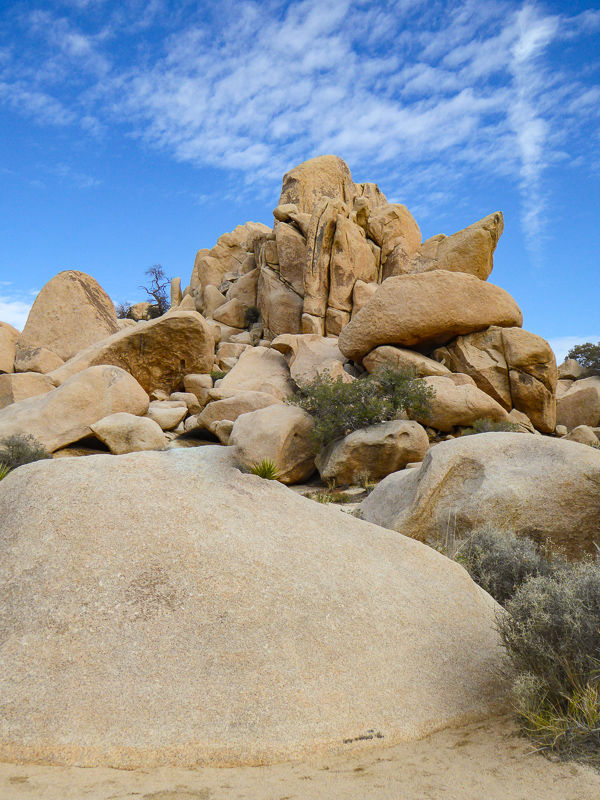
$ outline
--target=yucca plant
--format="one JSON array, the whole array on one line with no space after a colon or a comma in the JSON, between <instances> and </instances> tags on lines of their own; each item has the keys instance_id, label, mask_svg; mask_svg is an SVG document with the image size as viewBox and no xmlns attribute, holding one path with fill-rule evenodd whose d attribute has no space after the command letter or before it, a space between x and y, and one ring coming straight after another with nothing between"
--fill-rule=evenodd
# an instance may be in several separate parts
<instances>
[{"instance_id":1,"label":"yucca plant","mask_svg":"<svg viewBox=\"0 0 600 800\"><path fill-rule=\"evenodd\" d=\"M266 458L259 462L255 462L251 467L249 472L264 479L273 480L277 480L279 477L279 471L273 460Z\"/></svg>"},{"instance_id":2,"label":"yucca plant","mask_svg":"<svg viewBox=\"0 0 600 800\"><path fill-rule=\"evenodd\" d=\"M1 480L8 475L10 471L10 467L6 464L2 463L0 463L0 480Z\"/></svg>"}]
</instances>

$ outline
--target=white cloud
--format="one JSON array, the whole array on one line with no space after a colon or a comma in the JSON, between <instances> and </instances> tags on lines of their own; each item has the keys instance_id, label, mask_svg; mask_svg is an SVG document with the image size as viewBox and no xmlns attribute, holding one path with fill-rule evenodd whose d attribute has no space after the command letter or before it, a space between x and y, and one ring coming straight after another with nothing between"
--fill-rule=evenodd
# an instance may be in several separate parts
<instances>
[{"instance_id":1,"label":"white cloud","mask_svg":"<svg viewBox=\"0 0 600 800\"><path fill-rule=\"evenodd\" d=\"M3 291L0 295L0 321L6 322L21 331L25 325L33 301L29 301L28 298L12 295ZM2 284L3 287L11 284Z\"/></svg>"},{"instance_id":2,"label":"white cloud","mask_svg":"<svg viewBox=\"0 0 600 800\"><path fill-rule=\"evenodd\" d=\"M590 342L594 344L600 342L600 334L592 334L588 336L570 336L560 337L547 340L555 354L556 358L558 364L562 363L571 349L578 345Z\"/></svg>"}]
</instances>

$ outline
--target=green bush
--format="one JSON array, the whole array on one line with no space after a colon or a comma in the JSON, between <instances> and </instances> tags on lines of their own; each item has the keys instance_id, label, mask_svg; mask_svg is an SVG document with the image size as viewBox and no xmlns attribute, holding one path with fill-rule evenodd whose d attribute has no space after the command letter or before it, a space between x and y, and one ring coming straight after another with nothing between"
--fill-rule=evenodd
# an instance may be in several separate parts
<instances>
[{"instance_id":1,"label":"green bush","mask_svg":"<svg viewBox=\"0 0 600 800\"><path fill-rule=\"evenodd\" d=\"M600 343L594 344L588 342L574 347L568 353L568 358L576 360L582 366L586 369L589 375L600 375Z\"/></svg>"},{"instance_id":2,"label":"green bush","mask_svg":"<svg viewBox=\"0 0 600 800\"><path fill-rule=\"evenodd\" d=\"M458 547L454 558L466 567L474 581L492 596L498 603L505 605L522 585L532 577L545 576L550 575L554 567L545 553L540 550L533 541L525 537L518 537L512 532L498 532L488 527L473 532L469 538Z\"/></svg>"},{"instance_id":3,"label":"green bush","mask_svg":"<svg viewBox=\"0 0 600 800\"><path fill-rule=\"evenodd\" d=\"M51 457L45 447L30 434L16 434L0 439L0 464L4 465L10 471L22 465Z\"/></svg>"},{"instance_id":4,"label":"green bush","mask_svg":"<svg viewBox=\"0 0 600 800\"><path fill-rule=\"evenodd\" d=\"M11 470L10 469L7 464L1 463L0 464L0 480L1 480L7 476Z\"/></svg>"},{"instance_id":5,"label":"green bush","mask_svg":"<svg viewBox=\"0 0 600 800\"><path fill-rule=\"evenodd\" d=\"M384 367L369 376L345 384L341 378L335 379L328 375L318 376L313 380L300 386L300 394L286 401L303 409L313 417L315 422L311 436L317 446L322 447L356 430L396 418L403 411L410 417L426 417L435 393L422 379L416 377L416 373L409 370Z\"/></svg>"},{"instance_id":6,"label":"green bush","mask_svg":"<svg viewBox=\"0 0 600 800\"><path fill-rule=\"evenodd\" d=\"M279 472L274 462L270 459L265 458L261 461L253 464L250 468L251 473L264 479L273 480L277 480L279 476Z\"/></svg>"},{"instance_id":7,"label":"green bush","mask_svg":"<svg viewBox=\"0 0 600 800\"><path fill-rule=\"evenodd\" d=\"M600 570L599 564L582 563L575 565L562 565L551 575L532 578L523 584L506 606L506 613L498 618L498 629L507 654L516 702L516 711L524 732L536 741L542 749L564 758L573 758L600 766Z\"/></svg>"},{"instance_id":8,"label":"green bush","mask_svg":"<svg viewBox=\"0 0 600 800\"><path fill-rule=\"evenodd\" d=\"M227 372L218 370L213 370L210 372L210 376L213 380L214 381L222 379L227 375Z\"/></svg>"},{"instance_id":9,"label":"green bush","mask_svg":"<svg viewBox=\"0 0 600 800\"><path fill-rule=\"evenodd\" d=\"M482 418L475 421L471 427L464 430L462 436L490 432L519 432L520 430L519 426L507 420L497 421L487 418Z\"/></svg>"}]
</instances>

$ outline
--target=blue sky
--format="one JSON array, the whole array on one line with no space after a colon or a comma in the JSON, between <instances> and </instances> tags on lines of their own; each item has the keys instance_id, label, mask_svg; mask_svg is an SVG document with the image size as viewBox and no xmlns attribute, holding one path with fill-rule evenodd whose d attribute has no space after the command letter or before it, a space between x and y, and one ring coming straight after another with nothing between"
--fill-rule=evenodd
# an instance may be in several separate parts
<instances>
[{"instance_id":1,"label":"blue sky","mask_svg":"<svg viewBox=\"0 0 600 800\"><path fill-rule=\"evenodd\" d=\"M197 248L212 246L220 234L248 220L271 223L284 171L310 157L331 152L347 160L356 181L376 181L391 201L405 203L419 222L424 238L441 232L449 234L498 209L505 213L505 232L498 247L491 281L510 291L524 311L524 327L550 340L561 358L568 342L600 340L600 293L597 246L600 181L600 2L553 2L394 0L323 3L319 0L208 3L160 0L55 0L51 2L4 2L0 18L0 318L22 327L34 295L59 270L78 269L93 275L115 301L143 299L144 269L156 263L187 284Z\"/></svg>"}]
</instances>

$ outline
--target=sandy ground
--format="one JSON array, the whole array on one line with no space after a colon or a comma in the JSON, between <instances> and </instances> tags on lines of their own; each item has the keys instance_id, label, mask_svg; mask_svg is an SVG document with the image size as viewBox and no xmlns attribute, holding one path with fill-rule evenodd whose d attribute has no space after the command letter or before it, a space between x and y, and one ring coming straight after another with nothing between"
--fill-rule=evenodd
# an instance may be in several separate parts
<instances>
[{"instance_id":1,"label":"sandy ground","mask_svg":"<svg viewBox=\"0 0 600 800\"><path fill-rule=\"evenodd\" d=\"M580 765L551 763L539 754L531 754L529 744L514 735L514 726L507 716L456 729L442 731L417 742L354 752L317 760L264 767L190 770L169 768L123 771L106 768L66 768L0 764L0 800L8 800L196 800L539 800L600 800L600 774Z\"/></svg>"}]
</instances>

